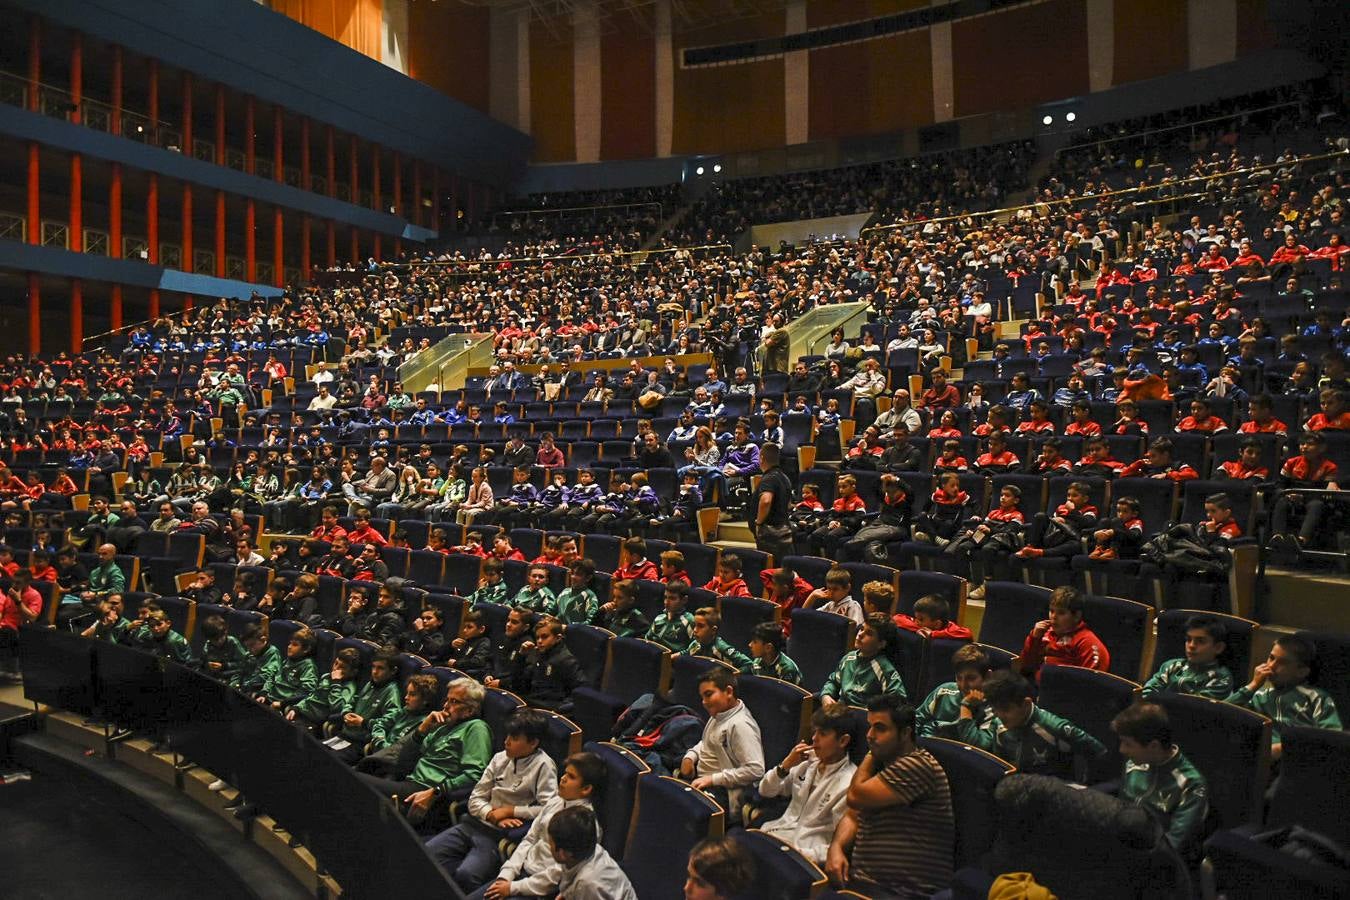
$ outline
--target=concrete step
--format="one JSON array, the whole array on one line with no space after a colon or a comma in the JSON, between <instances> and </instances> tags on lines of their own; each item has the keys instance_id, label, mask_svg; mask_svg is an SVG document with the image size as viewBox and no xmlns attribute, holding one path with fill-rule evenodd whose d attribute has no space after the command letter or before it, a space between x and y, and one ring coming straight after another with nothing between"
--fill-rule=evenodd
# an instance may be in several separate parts
<instances>
[{"instance_id":1,"label":"concrete step","mask_svg":"<svg viewBox=\"0 0 1350 900\"><path fill-rule=\"evenodd\" d=\"M1258 593L1256 615L1257 619L1273 628L1286 628L1294 630L1308 628L1346 633L1350 631L1350 608L1345 601L1350 594L1350 578L1334 573L1305 571L1277 568L1267 568L1264 589Z\"/></svg>"}]
</instances>

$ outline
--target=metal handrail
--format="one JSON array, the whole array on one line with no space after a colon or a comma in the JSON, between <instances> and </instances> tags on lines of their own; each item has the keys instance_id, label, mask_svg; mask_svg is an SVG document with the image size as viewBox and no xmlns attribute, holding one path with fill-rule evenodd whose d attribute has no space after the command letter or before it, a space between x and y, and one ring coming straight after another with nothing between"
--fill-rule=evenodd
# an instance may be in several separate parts
<instances>
[{"instance_id":1,"label":"metal handrail","mask_svg":"<svg viewBox=\"0 0 1350 900\"><path fill-rule=\"evenodd\" d=\"M498 265L502 263L541 263L553 261L571 261L587 259L632 256L646 257L654 254L698 251L716 249L735 250L730 243L723 242L705 245L664 248L649 250L625 251L617 251L610 253L571 254L530 257L519 257L503 259L491 258L484 259L472 258L461 260L432 260L412 262L382 263L377 267L386 270L401 270L425 266L458 267L476 264Z\"/></svg>"},{"instance_id":2,"label":"metal handrail","mask_svg":"<svg viewBox=\"0 0 1350 900\"><path fill-rule=\"evenodd\" d=\"M663 212L663 204L657 201L643 201L631 203L599 204L583 206L556 208L545 208L514 210L500 210L493 214L494 219L499 216L526 216L540 214L558 214L572 212L611 209L622 209L655 206L659 212Z\"/></svg>"},{"instance_id":3,"label":"metal handrail","mask_svg":"<svg viewBox=\"0 0 1350 900\"><path fill-rule=\"evenodd\" d=\"M1302 102L1297 100L1236 112L1221 116L1170 126L1165 126L1141 132L1137 132L1097 141L1089 141L1071 145L1055 150L1056 157L1072 151L1114 143L1134 140L1168 132L1197 127L1216 122L1227 121L1258 113L1289 107L1302 107Z\"/></svg>"},{"instance_id":4,"label":"metal handrail","mask_svg":"<svg viewBox=\"0 0 1350 900\"><path fill-rule=\"evenodd\" d=\"M1334 152L1299 157L1291 161L1283 163L1272 162L1246 168L1190 177L1162 183L1136 186L1116 190L1038 201L976 213L968 213L882 225L871 226L860 233L860 240L871 233L972 218L987 218L1045 206L1068 206L1080 202L1093 202L1119 196L1156 191L1164 187L1171 188L1196 182L1208 182L1218 179L1226 179L1263 170L1333 159L1350 159L1350 150L1339 150Z\"/></svg>"}]
</instances>

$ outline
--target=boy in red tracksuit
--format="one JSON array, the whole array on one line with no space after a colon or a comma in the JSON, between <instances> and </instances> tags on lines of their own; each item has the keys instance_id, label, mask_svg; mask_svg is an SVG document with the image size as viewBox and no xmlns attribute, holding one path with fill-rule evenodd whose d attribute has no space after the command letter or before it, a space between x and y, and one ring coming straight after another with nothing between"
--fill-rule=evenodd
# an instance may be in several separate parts
<instances>
[{"instance_id":1,"label":"boy in red tracksuit","mask_svg":"<svg viewBox=\"0 0 1350 900\"><path fill-rule=\"evenodd\" d=\"M778 604L782 611L781 618L784 634L790 636L792 624L791 615L793 610L803 607L814 589L812 585L792 570L785 567L762 570L760 574L764 589L764 598Z\"/></svg>"},{"instance_id":2,"label":"boy in red tracksuit","mask_svg":"<svg viewBox=\"0 0 1350 900\"><path fill-rule=\"evenodd\" d=\"M621 565L613 574L613 580L661 580L659 571L655 563L647 559L647 547L645 539L638 537L629 537L622 543Z\"/></svg>"},{"instance_id":3,"label":"boy in red tracksuit","mask_svg":"<svg viewBox=\"0 0 1350 900\"><path fill-rule=\"evenodd\" d=\"M1261 446L1256 440L1248 438L1240 444L1239 459L1227 461L1216 467L1212 476L1216 480L1255 480L1261 482L1270 480L1269 469L1261 464Z\"/></svg>"},{"instance_id":4,"label":"boy in red tracksuit","mask_svg":"<svg viewBox=\"0 0 1350 900\"><path fill-rule=\"evenodd\" d=\"M914 615L897 614L892 618L897 627L931 638L948 638L962 640L973 640L973 635L971 630L951 620L950 606L945 599L937 595L929 595L915 600Z\"/></svg>"},{"instance_id":5,"label":"boy in red tracksuit","mask_svg":"<svg viewBox=\"0 0 1350 900\"><path fill-rule=\"evenodd\" d=\"M346 535L350 543L371 544L382 546L388 544L387 538L372 526L370 510L360 509L355 514L355 521L353 527Z\"/></svg>"},{"instance_id":6,"label":"boy in red tracksuit","mask_svg":"<svg viewBox=\"0 0 1350 900\"><path fill-rule=\"evenodd\" d=\"M1053 592L1049 604L1049 618L1038 623L1027 636L1016 666L1022 675L1039 679L1042 667L1053 665L1073 665L1100 671L1109 671L1110 656L1107 648L1083 620L1083 596L1076 588L1060 587Z\"/></svg>"},{"instance_id":7,"label":"boy in red tracksuit","mask_svg":"<svg viewBox=\"0 0 1350 900\"><path fill-rule=\"evenodd\" d=\"M702 588L720 596L732 596L747 597L751 596L746 583L742 577L743 565L741 560L736 554L725 552L720 555L717 564L715 577L705 584Z\"/></svg>"},{"instance_id":8,"label":"boy in red tracksuit","mask_svg":"<svg viewBox=\"0 0 1350 900\"><path fill-rule=\"evenodd\" d=\"M1173 461L1173 444L1168 438L1159 438L1149 447L1146 457L1135 461L1120 471L1119 476L1123 478L1133 477L1166 478L1177 482L1199 478L1198 473L1186 463Z\"/></svg>"}]
</instances>

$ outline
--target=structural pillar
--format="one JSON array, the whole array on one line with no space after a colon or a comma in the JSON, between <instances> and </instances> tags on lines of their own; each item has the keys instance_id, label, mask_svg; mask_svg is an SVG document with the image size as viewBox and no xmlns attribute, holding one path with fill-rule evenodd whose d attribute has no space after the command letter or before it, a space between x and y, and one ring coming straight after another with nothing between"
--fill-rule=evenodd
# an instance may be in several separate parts
<instances>
[{"instance_id":1,"label":"structural pillar","mask_svg":"<svg viewBox=\"0 0 1350 900\"><path fill-rule=\"evenodd\" d=\"M109 256L115 259L122 258L122 166L114 161L111 165L109 195ZM113 135L120 135L123 98L124 61L121 45L113 45L110 96L111 115L110 130ZM109 306L110 329L115 331L122 328L124 316L122 285L115 283L111 287Z\"/></svg>"},{"instance_id":2,"label":"structural pillar","mask_svg":"<svg viewBox=\"0 0 1350 900\"><path fill-rule=\"evenodd\" d=\"M245 216L245 270L246 280L250 282L256 282L256 242L255 238L256 222L256 208L254 199L250 198L246 201Z\"/></svg>"},{"instance_id":3,"label":"structural pillar","mask_svg":"<svg viewBox=\"0 0 1350 900\"><path fill-rule=\"evenodd\" d=\"M27 278L27 295L29 324L28 351L30 356L37 356L41 350L41 306L39 278L37 274L29 272Z\"/></svg>"},{"instance_id":4,"label":"structural pillar","mask_svg":"<svg viewBox=\"0 0 1350 900\"><path fill-rule=\"evenodd\" d=\"M158 265L160 260L159 245L158 200L158 175L153 172L147 172L147 245L148 262L152 265ZM150 121L151 136L157 133L159 125L159 78L158 61L152 58L149 63L147 94L147 110ZM159 290L151 288L148 298L148 314L151 319L157 319L161 315Z\"/></svg>"},{"instance_id":5,"label":"structural pillar","mask_svg":"<svg viewBox=\"0 0 1350 900\"><path fill-rule=\"evenodd\" d=\"M69 249L74 252L83 252L82 212L82 156L78 153L72 153L71 160L69 194ZM71 50L69 80L69 89L72 108L69 120L74 124L79 124L81 117L82 83L82 35L75 31L71 37ZM71 282L69 313L70 321L70 353L74 356L82 352L83 324L82 284L78 278Z\"/></svg>"}]
</instances>

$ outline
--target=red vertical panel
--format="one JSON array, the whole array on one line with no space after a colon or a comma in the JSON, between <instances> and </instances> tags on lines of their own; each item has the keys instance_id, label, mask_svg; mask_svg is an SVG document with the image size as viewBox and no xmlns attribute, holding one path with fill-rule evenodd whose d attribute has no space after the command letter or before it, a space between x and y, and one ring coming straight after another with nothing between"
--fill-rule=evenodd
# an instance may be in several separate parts
<instances>
[{"instance_id":1,"label":"red vertical panel","mask_svg":"<svg viewBox=\"0 0 1350 900\"><path fill-rule=\"evenodd\" d=\"M656 124L655 101L655 40L646 30L627 29L610 29L601 35L601 88L602 94L601 159L629 159L650 157L656 154L655 131Z\"/></svg>"},{"instance_id":2,"label":"red vertical panel","mask_svg":"<svg viewBox=\"0 0 1350 900\"><path fill-rule=\"evenodd\" d=\"M1052 100L1086 94L1089 88L1087 49L1086 6L1084 0L1048 0L1048 2L1013 8L1007 12L978 16L952 24L955 112L957 117L1027 107Z\"/></svg>"},{"instance_id":3,"label":"red vertical panel","mask_svg":"<svg viewBox=\"0 0 1350 900\"><path fill-rule=\"evenodd\" d=\"M571 27L566 21L555 20L546 25L537 22L531 23L530 44L530 96L531 134L535 140L534 157L537 162L572 161L576 158L573 44Z\"/></svg>"}]
</instances>

